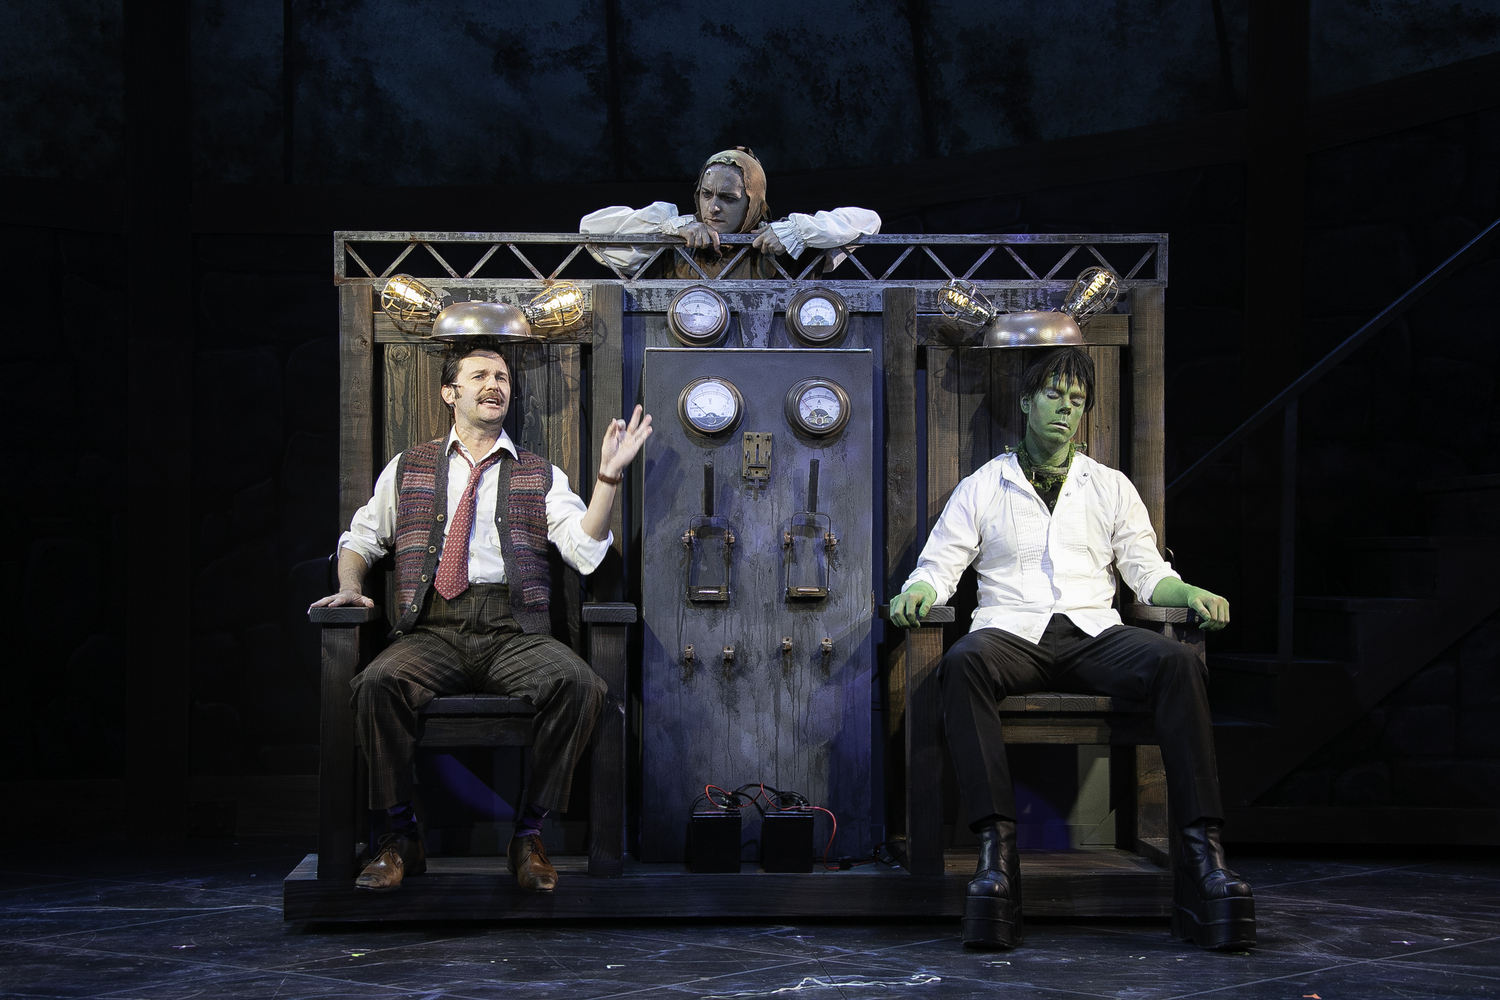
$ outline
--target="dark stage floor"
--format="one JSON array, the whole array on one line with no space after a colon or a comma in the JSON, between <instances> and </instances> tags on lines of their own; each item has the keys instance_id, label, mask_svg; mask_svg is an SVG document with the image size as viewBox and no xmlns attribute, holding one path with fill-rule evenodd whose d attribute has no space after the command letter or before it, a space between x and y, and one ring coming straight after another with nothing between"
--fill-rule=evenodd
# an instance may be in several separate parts
<instances>
[{"instance_id":1,"label":"dark stage floor","mask_svg":"<svg viewBox=\"0 0 1500 1000\"><path fill-rule=\"evenodd\" d=\"M1419 998L1500 996L1500 863L1442 856L1352 859L1241 857L1236 866L1253 882L1259 899L1261 946L1250 954L1205 954L1169 939L1166 922L1032 922L1024 948L1009 953L971 954L960 949L956 922L763 924L641 921L555 925L311 925L282 923L281 880L314 846L308 838L254 840L102 841L11 848L0 868L0 997L190 998L195 997L317 998L620 997L994 997L1115 997Z\"/></svg>"}]
</instances>

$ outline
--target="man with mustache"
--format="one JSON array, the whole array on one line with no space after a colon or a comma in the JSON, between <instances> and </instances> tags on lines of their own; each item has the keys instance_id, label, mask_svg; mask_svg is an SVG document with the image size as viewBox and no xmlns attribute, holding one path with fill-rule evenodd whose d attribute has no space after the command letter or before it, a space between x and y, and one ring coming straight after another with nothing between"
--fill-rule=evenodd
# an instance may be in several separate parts
<instances>
[{"instance_id":1,"label":"man with mustache","mask_svg":"<svg viewBox=\"0 0 1500 1000\"><path fill-rule=\"evenodd\" d=\"M494 345L481 340L453 348L443 359L441 396L453 413L453 427L446 437L415 446L393 459L379 475L371 501L357 512L338 546L339 591L312 606L374 605L361 589L369 567L394 550L399 617L392 634L395 641L353 679L357 737L369 765L368 803L379 838L375 857L356 879L358 888L389 891L426 868L412 804L412 772L420 707L436 695L476 691L525 698L535 707L533 785L508 850L509 867L525 890L552 890L558 881L539 834L547 813L567 807L572 777L603 704L606 686L581 658L550 636L548 544L583 575L594 571L611 545L610 514L625 470L651 433L651 418L637 405L630 421L611 420L601 443L599 471L588 506L570 489L564 471L514 444L503 427L513 391L508 366Z\"/></svg>"},{"instance_id":2,"label":"man with mustache","mask_svg":"<svg viewBox=\"0 0 1500 1000\"><path fill-rule=\"evenodd\" d=\"M1173 933L1207 948L1244 948L1256 943L1252 888L1226 867L1220 836L1222 816L1204 666L1190 648L1151 631L1124 626L1113 605L1116 568L1139 598L1155 605L1193 608L1208 631L1223 628L1230 619L1226 599L1188 584L1161 558L1146 510L1129 478L1080 454L1072 440L1094 399L1094 366L1086 351L1064 347L1045 356L1024 373L1019 401L1027 424L1022 444L965 478L953 492L900 595L890 602L890 620L900 627L915 627L933 604L950 598L964 569L974 564L979 578L979 602L971 631L948 650L939 668L944 724L969 824L980 837L979 863L966 895L963 941L970 948L1013 948L1022 938L1022 900L1016 842L1016 808L997 705L1006 697L1044 690L1097 694L1146 702L1152 709L1165 768L1171 814L1179 825L1181 848L1175 875Z\"/></svg>"}]
</instances>

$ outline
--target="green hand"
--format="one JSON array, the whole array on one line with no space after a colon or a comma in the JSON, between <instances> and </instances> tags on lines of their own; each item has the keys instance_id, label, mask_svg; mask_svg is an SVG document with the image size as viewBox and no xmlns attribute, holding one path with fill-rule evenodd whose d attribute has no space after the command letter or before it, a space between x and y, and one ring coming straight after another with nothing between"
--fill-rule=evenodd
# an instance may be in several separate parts
<instances>
[{"instance_id":1,"label":"green hand","mask_svg":"<svg viewBox=\"0 0 1500 1000\"><path fill-rule=\"evenodd\" d=\"M921 619L930 609L937 599L936 590L927 583L918 582L890 601L889 614L891 622L900 628L921 627Z\"/></svg>"}]
</instances>

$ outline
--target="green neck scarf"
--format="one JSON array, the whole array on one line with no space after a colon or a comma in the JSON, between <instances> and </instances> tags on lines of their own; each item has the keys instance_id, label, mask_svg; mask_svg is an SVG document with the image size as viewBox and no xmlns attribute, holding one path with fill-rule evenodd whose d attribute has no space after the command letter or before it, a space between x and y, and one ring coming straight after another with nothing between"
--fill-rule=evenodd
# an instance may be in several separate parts
<instances>
[{"instance_id":1,"label":"green neck scarf","mask_svg":"<svg viewBox=\"0 0 1500 1000\"><path fill-rule=\"evenodd\" d=\"M1039 493L1046 493L1060 487L1065 480L1076 453L1079 449L1075 443L1070 443L1065 458L1059 466L1047 466L1036 463L1023 442L1015 449L1021 469Z\"/></svg>"}]
</instances>

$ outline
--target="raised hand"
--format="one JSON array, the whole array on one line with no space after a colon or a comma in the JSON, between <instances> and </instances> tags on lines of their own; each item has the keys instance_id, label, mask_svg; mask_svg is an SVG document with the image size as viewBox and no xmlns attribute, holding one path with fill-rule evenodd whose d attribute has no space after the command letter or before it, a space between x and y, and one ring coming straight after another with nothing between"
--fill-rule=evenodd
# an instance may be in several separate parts
<instances>
[{"instance_id":1,"label":"raised hand","mask_svg":"<svg viewBox=\"0 0 1500 1000\"><path fill-rule=\"evenodd\" d=\"M624 420L616 419L606 428L601 445L599 471L609 478L617 478L637 455L646 440L652 433L651 416L643 412L642 406L637 405L628 424Z\"/></svg>"}]
</instances>

